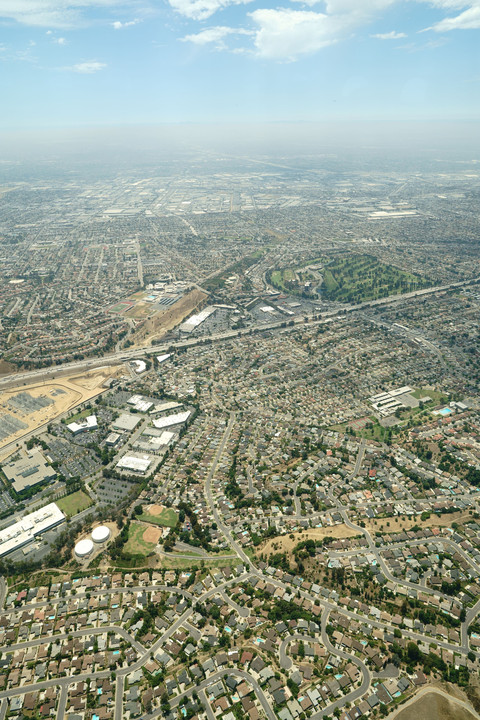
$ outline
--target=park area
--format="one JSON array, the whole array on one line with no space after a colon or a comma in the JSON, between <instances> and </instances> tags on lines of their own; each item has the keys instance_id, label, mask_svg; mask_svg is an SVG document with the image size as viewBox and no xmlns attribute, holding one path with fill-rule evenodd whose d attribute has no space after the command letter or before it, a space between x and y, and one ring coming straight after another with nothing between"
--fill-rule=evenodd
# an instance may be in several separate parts
<instances>
[{"instance_id":1,"label":"park area","mask_svg":"<svg viewBox=\"0 0 480 720\"><path fill-rule=\"evenodd\" d=\"M68 517L72 517L81 512L92 505L93 501L84 491L80 490L57 500L56 503L62 512Z\"/></svg>"},{"instance_id":2,"label":"park area","mask_svg":"<svg viewBox=\"0 0 480 720\"><path fill-rule=\"evenodd\" d=\"M368 255L349 255L335 259L324 268L323 277L322 295L325 299L342 302L363 302L402 293L406 293L422 289L430 285L429 281L425 278L388 264L380 262L376 257Z\"/></svg>"},{"instance_id":3,"label":"park area","mask_svg":"<svg viewBox=\"0 0 480 720\"><path fill-rule=\"evenodd\" d=\"M139 517L140 520L164 527L174 528L177 524L178 520L178 515L173 509L160 505L149 505L143 507L143 512Z\"/></svg>"},{"instance_id":4,"label":"park area","mask_svg":"<svg viewBox=\"0 0 480 720\"><path fill-rule=\"evenodd\" d=\"M124 547L125 552L132 555L141 555L146 557L154 551L159 539L162 537L162 531L160 528L148 527L140 523L132 522L129 528L129 534L127 542Z\"/></svg>"}]
</instances>

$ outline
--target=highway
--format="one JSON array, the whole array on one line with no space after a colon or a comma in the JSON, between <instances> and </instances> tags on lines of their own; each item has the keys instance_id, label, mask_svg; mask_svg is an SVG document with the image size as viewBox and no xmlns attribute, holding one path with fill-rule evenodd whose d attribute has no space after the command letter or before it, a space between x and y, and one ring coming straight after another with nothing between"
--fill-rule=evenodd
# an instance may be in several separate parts
<instances>
[{"instance_id":1,"label":"highway","mask_svg":"<svg viewBox=\"0 0 480 720\"><path fill-rule=\"evenodd\" d=\"M279 329L289 330L299 324L321 324L337 316L361 311L371 307L377 307L399 303L475 284L480 282L480 277L469 280L434 287L399 295L393 295L377 300L345 305L337 309L318 313L307 316L296 316L292 319L293 325L285 325L285 318L274 322L235 330L231 330L210 336L178 340L145 348L131 348L106 354L98 359L94 358L71 362L56 366L29 371L25 371L0 378L0 386L5 388L22 384L31 384L47 380L57 379L64 375L121 364L123 362L144 356L159 354L172 350L193 347L204 344L206 340L213 342L222 341L258 332Z\"/></svg>"}]
</instances>

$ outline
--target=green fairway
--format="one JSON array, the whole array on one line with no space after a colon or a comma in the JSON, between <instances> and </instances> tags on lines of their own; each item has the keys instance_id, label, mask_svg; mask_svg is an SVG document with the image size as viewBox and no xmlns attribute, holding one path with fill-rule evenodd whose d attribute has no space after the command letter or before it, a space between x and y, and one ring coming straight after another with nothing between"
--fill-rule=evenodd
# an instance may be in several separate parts
<instances>
[{"instance_id":1,"label":"green fairway","mask_svg":"<svg viewBox=\"0 0 480 720\"><path fill-rule=\"evenodd\" d=\"M93 502L89 496L83 491L79 490L58 500L56 503L60 509L67 517L71 517L91 506Z\"/></svg>"},{"instance_id":2,"label":"green fairway","mask_svg":"<svg viewBox=\"0 0 480 720\"><path fill-rule=\"evenodd\" d=\"M347 255L339 258L330 263L324 270L323 276L322 297L334 301L354 303L382 298L391 295L406 293L428 287L431 283L425 278L379 261L376 257L368 255Z\"/></svg>"}]
</instances>

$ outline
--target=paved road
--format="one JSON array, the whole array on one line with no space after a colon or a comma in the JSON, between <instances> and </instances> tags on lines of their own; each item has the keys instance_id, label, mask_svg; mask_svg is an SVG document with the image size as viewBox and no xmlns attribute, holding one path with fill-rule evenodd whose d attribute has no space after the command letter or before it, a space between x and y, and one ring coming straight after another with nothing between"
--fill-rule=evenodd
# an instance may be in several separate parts
<instances>
[{"instance_id":1,"label":"paved road","mask_svg":"<svg viewBox=\"0 0 480 720\"><path fill-rule=\"evenodd\" d=\"M84 637L92 635L96 635L113 632L119 635L132 645L136 649L139 654L144 655L147 651L145 647L135 640L135 638L122 627L115 625L106 625L97 628L91 627L80 630L62 634L57 634L47 637L40 637L30 641L21 642L14 645L6 645L0 648L0 652L12 652L17 650L26 649L54 641L55 642L68 639L70 637Z\"/></svg>"},{"instance_id":2,"label":"paved road","mask_svg":"<svg viewBox=\"0 0 480 720\"><path fill-rule=\"evenodd\" d=\"M11 688L0 692L0 699L6 698L10 699L13 696L25 694L31 692L36 692L57 686L61 688L65 685L68 687L72 682L86 682L87 680L98 679L103 679L110 678L111 674L110 670L106 671L99 671L94 673L74 675L75 676L64 677L43 681L36 683Z\"/></svg>"},{"instance_id":3,"label":"paved road","mask_svg":"<svg viewBox=\"0 0 480 720\"><path fill-rule=\"evenodd\" d=\"M321 621L321 631L322 639L328 651L337 656L349 662L353 662L360 670L362 677L362 684L356 689L315 713L311 717L312 720L320 720L320 718L331 715L337 708L341 709L344 708L347 702L353 703L365 694L370 689L371 679L370 673L365 664L356 657L345 652L337 649L331 644L329 637L326 631L330 610L325 608L322 614Z\"/></svg>"},{"instance_id":4,"label":"paved road","mask_svg":"<svg viewBox=\"0 0 480 720\"><path fill-rule=\"evenodd\" d=\"M65 716L66 706L68 695L68 685L64 683L61 688L59 700L56 717L56 720L64 720Z\"/></svg>"},{"instance_id":5,"label":"paved road","mask_svg":"<svg viewBox=\"0 0 480 720\"><path fill-rule=\"evenodd\" d=\"M190 688L174 698L170 702L171 708L176 708L183 703L188 696L195 690L199 693L226 676L231 676L238 677L245 681L252 687L262 706L268 720L278 720L262 689L256 680L246 671L233 668L226 670L221 670L214 673L204 680L199 683L194 689ZM142 716L142 720L152 720L164 712L160 708L156 708L150 715Z\"/></svg>"},{"instance_id":6,"label":"paved road","mask_svg":"<svg viewBox=\"0 0 480 720\"><path fill-rule=\"evenodd\" d=\"M201 688L198 694L204 708L206 712L208 720L216 720L216 717L212 710L210 703L207 698L205 689Z\"/></svg>"},{"instance_id":7,"label":"paved road","mask_svg":"<svg viewBox=\"0 0 480 720\"><path fill-rule=\"evenodd\" d=\"M0 387L6 387L23 383L32 383L80 371L119 364L127 360L138 358L144 355L159 354L173 348L182 348L193 347L204 342L204 337L198 337L155 346L155 347L129 349L106 354L101 358L70 362L62 365L9 375L0 379ZM480 278L473 279L429 288L401 295L393 295L373 301L368 301L356 304L346 305L341 308L320 313L307 317L306 322L304 316L292 318L295 325L284 327L285 320L265 324L244 329L234 330L216 334L208 337L213 342L267 330L282 329L287 331L299 324L312 324L321 323L328 319L337 315L361 311L367 308L395 304L456 288L467 286L478 283Z\"/></svg>"}]
</instances>

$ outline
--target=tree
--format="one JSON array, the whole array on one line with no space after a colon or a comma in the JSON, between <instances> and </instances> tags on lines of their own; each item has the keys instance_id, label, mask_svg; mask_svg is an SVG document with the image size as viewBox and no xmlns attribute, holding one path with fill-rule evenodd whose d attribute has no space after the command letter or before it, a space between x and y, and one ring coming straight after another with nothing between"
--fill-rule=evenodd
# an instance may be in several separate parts
<instances>
[{"instance_id":1,"label":"tree","mask_svg":"<svg viewBox=\"0 0 480 720\"><path fill-rule=\"evenodd\" d=\"M409 642L407 646L407 651L408 659L413 662L416 663L418 662L421 656L421 653L416 643L412 642Z\"/></svg>"}]
</instances>

